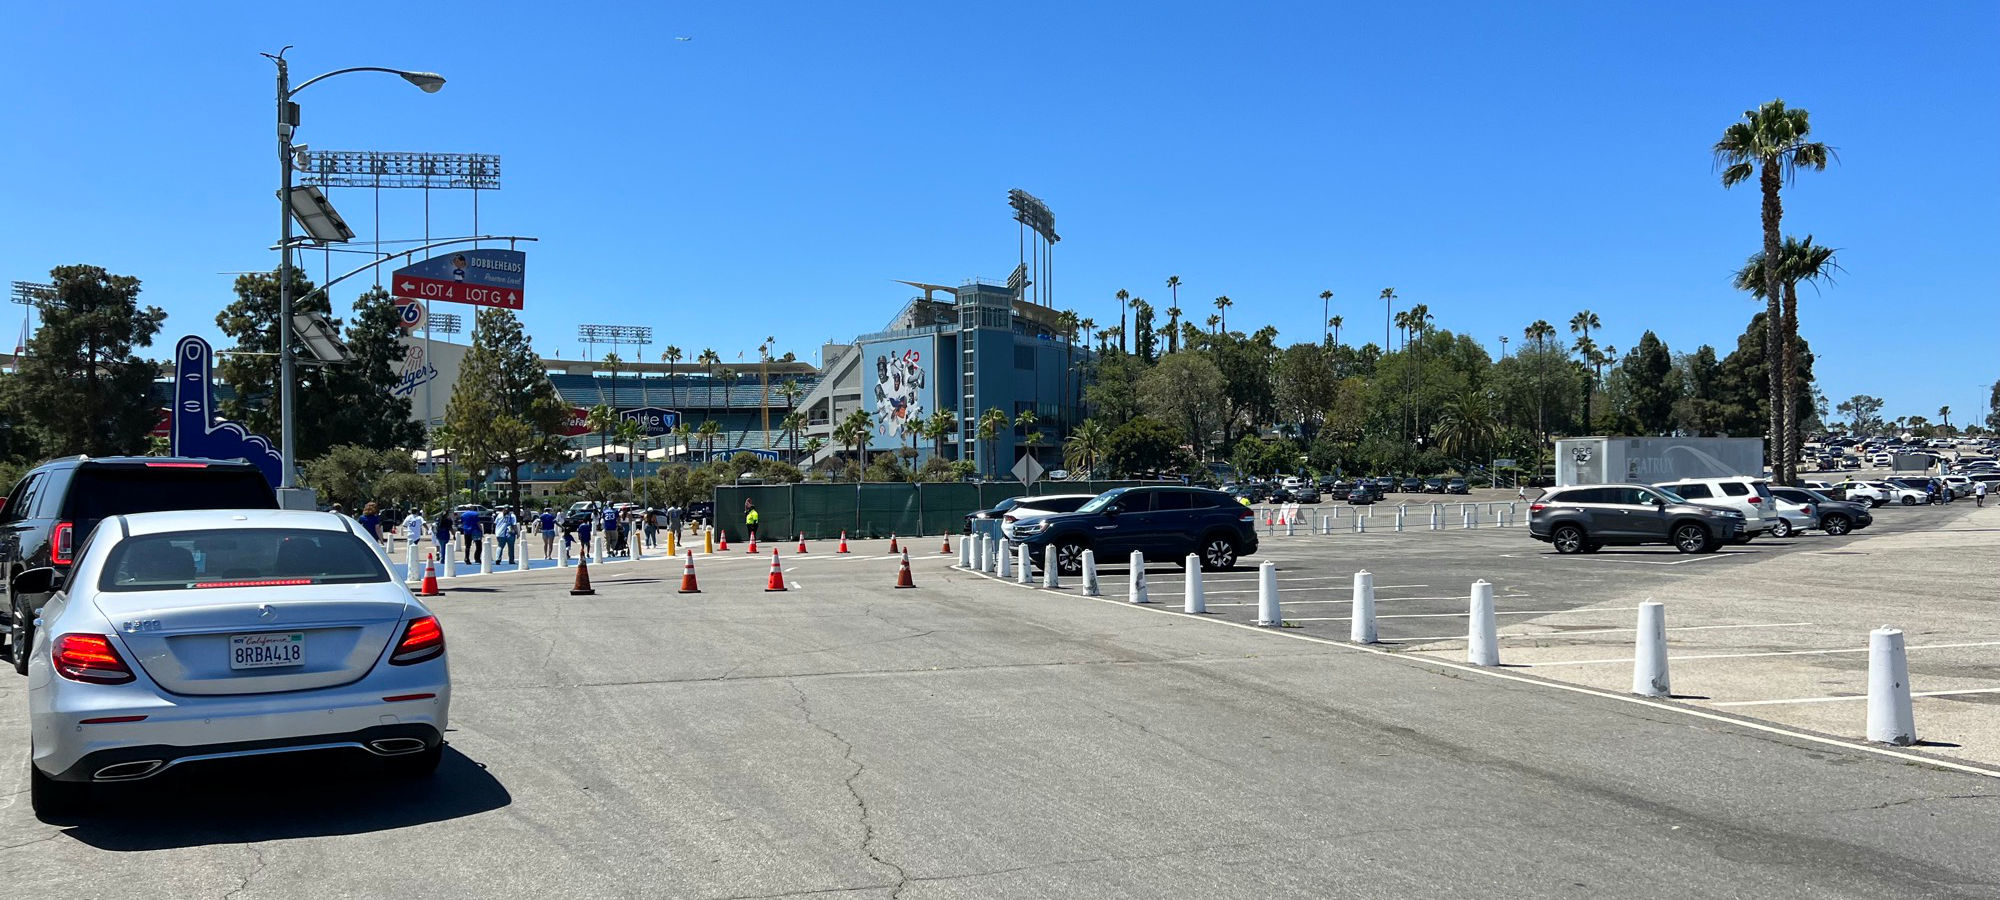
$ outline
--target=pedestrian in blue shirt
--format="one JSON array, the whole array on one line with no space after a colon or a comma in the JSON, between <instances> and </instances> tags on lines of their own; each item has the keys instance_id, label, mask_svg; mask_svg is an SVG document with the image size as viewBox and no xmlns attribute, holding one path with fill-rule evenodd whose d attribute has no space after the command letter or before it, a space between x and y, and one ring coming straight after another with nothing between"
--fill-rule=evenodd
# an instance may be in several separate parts
<instances>
[{"instance_id":1,"label":"pedestrian in blue shirt","mask_svg":"<svg viewBox=\"0 0 2000 900\"><path fill-rule=\"evenodd\" d=\"M550 508L545 507L537 519L538 529L541 535L544 559L550 559L554 557L554 543L556 535L556 517Z\"/></svg>"},{"instance_id":2,"label":"pedestrian in blue shirt","mask_svg":"<svg viewBox=\"0 0 2000 900\"><path fill-rule=\"evenodd\" d=\"M467 509L459 514L459 529L464 541L464 551L463 560L467 565L480 563L483 553L483 531L477 510Z\"/></svg>"}]
</instances>

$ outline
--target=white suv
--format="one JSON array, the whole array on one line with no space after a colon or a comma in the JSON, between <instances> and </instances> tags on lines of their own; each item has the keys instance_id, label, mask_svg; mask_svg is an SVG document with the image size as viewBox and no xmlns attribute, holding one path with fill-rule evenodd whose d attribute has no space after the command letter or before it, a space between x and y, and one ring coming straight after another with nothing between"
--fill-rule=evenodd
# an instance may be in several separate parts
<instances>
[{"instance_id":1,"label":"white suv","mask_svg":"<svg viewBox=\"0 0 2000 900\"><path fill-rule=\"evenodd\" d=\"M1739 543L1747 543L1753 536L1766 532L1777 512L1766 480L1740 476L1719 478L1704 478L1664 483L1655 486L1676 494L1696 504L1736 510L1745 516L1743 531L1735 540Z\"/></svg>"}]
</instances>

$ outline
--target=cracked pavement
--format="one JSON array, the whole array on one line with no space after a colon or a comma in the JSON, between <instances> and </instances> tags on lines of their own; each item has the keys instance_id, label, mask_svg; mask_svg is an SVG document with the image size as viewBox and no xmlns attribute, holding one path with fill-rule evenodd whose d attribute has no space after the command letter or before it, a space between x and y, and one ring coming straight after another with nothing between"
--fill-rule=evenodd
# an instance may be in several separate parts
<instances>
[{"instance_id":1,"label":"cracked pavement","mask_svg":"<svg viewBox=\"0 0 2000 900\"><path fill-rule=\"evenodd\" d=\"M1999 896L1997 781L1545 687L1440 672L1416 659L1360 654L1054 592L1024 590L947 570L948 559L914 557L918 590L891 590L895 561L823 554L786 560L803 589L767 595L760 559L696 559L705 594L674 594L675 559L635 563L573 599L564 573L458 580L434 606L444 620L456 679L450 752L432 782L385 785L365 767L281 760L102 796L102 814L59 827L34 821L23 795L0 796L0 865L20 895L115 897L549 897L796 898L1576 896ZM23 683L0 681L0 729L24 756ZM25 788L24 768L0 774L0 792Z\"/></svg>"}]
</instances>

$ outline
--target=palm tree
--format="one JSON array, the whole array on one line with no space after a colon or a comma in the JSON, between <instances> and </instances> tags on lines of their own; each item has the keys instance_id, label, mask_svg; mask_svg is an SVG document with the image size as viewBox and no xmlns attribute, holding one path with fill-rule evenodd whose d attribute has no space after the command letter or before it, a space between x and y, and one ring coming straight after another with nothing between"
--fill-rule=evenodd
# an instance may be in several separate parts
<instances>
[{"instance_id":1,"label":"palm tree","mask_svg":"<svg viewBox=\"0 0 2000 900\"><path fill-rule=\"evenodd\" d=\"M1098 326L1094 318L1086 317L1079 320L1077 324L1084 332L1084 344L1087 348L1090 343L1091 333Z\"/></svg>"},{"instance_id":2,"label":"palm tree","mask_svg":"<svg viewBox=\"0 0 2000 900\"><path fill-rule=\"evenodd\" d=\"M1223 318L1218 314L1211 314L1206 318L1206 323L1210 330L1211 334L1218 333L1219 325Z\"/></svg>"},{"instance_id":3,"label":"palm tree","mask_svg":"<svg viewBox=\"0 0 2000 900\"><path fill-rule=\"evenodd\" d=\"M612 404L616 407L616 395L618 370L624 361L614 352L606 355L603 359L601 364L610 371L611 387L611 393L609 398Z\"/></svg>"},{"instance_id":4,"label":"palm tree","mask_svg":"<svg viewBox=\"0 0 2000 900\"><path fill-rule=\"evenodd\" d=\"M1792 433L1798 422L1796 360L1797 308L1797 285L1801 282L1831 281L1832 273L1840 268L1834 260L1835 249L1814 243L1810 234L1803 241L1788 236L1781 243L1778 269L1781 294L1780 317L1775 326L1785 336L1780 354L1772 365L1780 369L1780 391L1782 426L1786 429L1785 443L1776 449L1775 473L1782 483L1797 481L1797 457L1800 450L1798 435ZM1768 299L1764 298L1763 253L1753 254L1732 280L1737 289L1749 291L1756 298L1767 299L1767 331L1774 327L1768 317Z\"/></svg>"},{"instance_id":5,"label":"palm tree","mask_svg":"<svg viewBox=\"0 0 2000 900\"><path fill-rule=\"evenodd\" d=\"M721 433L720 423L712 419L706 419L696 431L697 435L703 439L705 448L705 455L708 460L712 460L715 440Z\"/></svg>"},{"instance_id":6,"label":"palm tree","mask_svg":"<svg viewBox=\"0 0 2000 900\"><path fill-rule=\"evenodd\" d=\"M1545 415L1545 395L1543 384L1545 373L1547 341L1555 337L1557 332L1552 325L1545 320L1539 319L1523 329L1524 339L1536 344L1537 354L1536 392L1538 433L1546 440L1547 434Z\"/></svg>"},{"instance_id":7,"label":"palm tree","mask_svg":"<svg viewBox=\"0 0 2000 900\"><path fill-rule=\"evenodd\" d=\"M1824 143L1806 140L1811 131L1807 110L1787 107L1780 98L1743 113L1743 120L1729 125L1711 150L1725 189L1757 176L1762 194L1763 263L1767 324L1766 358L1770 361L1769 395L1770 399L1769 436L1772 447L1789 448L1792 444L1784 414L1785 374L1791 370L1781 365L1787 347L1796 335L1786 333L1781 306L1781 188L1801 169L1823 171L1834 154Z\"/></svg>"},{"instance_id":8,"label":"palm tree","mask_svg":"<svg viewBox=\"0 0 2000 900\"><path fill-rule=\"evenodd\" d=\"M1169 353L1177 352L1178 347L1177 324L1182 311L1178 306L1178 287L1183 283L1178 275L1170 275L1166 282L1171 294L1171 304L1167 311L1169 318L1168 329Z\"/></svg>"},{"instance_id":9,"label":"palm tree","mask_svg":"<svg viewBox=\"0 0 2000 900\"><path fill-rule=\"evenodd\" d=\"M1379 296L1385 302L1385 339L1382 353L1386 354L1391 349L1390 342L1390 314L1394 301L1398 299L1393 286L1382 289Z\"/></svg>"},{"instance_id":10,"label":"palm tree","mask_svg":"<svg viewBox=\"0 0 2000 900\"><path fill-rule=\"evenodd\" d=\"M672 432L682 451L681 456L684 461L691 446L690 439L693 433L689 423L683 419L677 423Z\"/></svg>"},{"instance_id":11,"label":"palm tree","mask_svg":"<svg viewBox=\"0 0 2000 900\"><path fill-rule=\"evenodd\" d=\"M1057 317L1057 325L1064 341L1065 363L1062 386L1062 402L1064 410L1072 407L1071 375L1074 368L1073 361L1073 353L1077 327L1079 320L1073 310L1062 310ZM940 444L939 455L942 456L942 448Z\"/></svg>"},{"instance_id":12,"label":"palm tree","mask_svg":"<svg viewBox=\"0 0 2000 900\"><path fill-rule=\"evenodd\" d=\"M668 345L663 352L661 357L662 361L671 365L677 365L683 355L683 351L676 345ZM669 402L678 408L679 404L671 392L670 386L670 393ZM671 386L672 372L668 371L667 377Z\"/></svg>"},{"instance_id":13,"label":"palm tree","mask_svg":"<svg viewBox=\"0 0 2000 900\"><path fill-rule=\"evenodd\" d=\"M712 409L712 387L720 362L719 356L713 348L705 348L695 357L695 363L706 370L711 380L709 384L707 395L710 399L702 405ZM705 413L704 418L708 418L709 414Z\"/></svg>"},{"instance_id":14,"label":"palm tree","mask_svg":"<svg viewBox=\"0 0 2000 900\"><path fill-rule=\"evenodd\" d=\"M1939 407L1938 414L1942 422L1942 427L1948 435L1951 429L1949 422L1949 416L1951 412L1951 407L1947 405Z\"/></svg>"},{"instance_id":15,"label":"palm tree","mask_svg":"<svg viewBox=\"0 0 2000 900\"><path fill-rule=\"evenodd\" d=\"M803 453L809 458L818 454L825 447L826 443L824 439L818 436L814 436L806 439L803 446Z\"/></svg>"},{"instance_id":16,"label":"palm tree","mask_svg":"<svg viewBox=\"0 0 2000 900\"><path fill-rule=\"evenodd\" d=\"M1224 295L1216 298L1214 304L1218 311L1218 323L1221 329L1226 331L1226 310L1235 303L1228 296Z\"/></svg>"},{"instance_id":17,"label":"palm tree","mask_svg":"<svg viewBox=\"0 0 2000 900\"><path fill-rule=\"evenodd\" d=\"M805 418L803 414L796 412L791 412L781 419L780 426L781 433L789 434L794 465L798 458L798 443L799 435L805 424Z\"/></svg>"},{"instance_id":18,"label":"palm tree","mask_svg":"<svg viewBox=\"0 0 2000 900\"><path fill-rule=\"evenodd\" d=\"M1067 468L1085 473L1087 477L1092 477L1103 457L1109 442L1109 431L1103 424L1093 420L1087 420L1079 425L1064 442L1064 463Z\"/></svg>"},{"instance_id":19,"label":"palm tree","mask_svg":"<svg viewBox=\"0 0 2000 900\"><path fill-rule=\"evenodd\" d=\"M733 397L733 386L739 374L731 368L725 367L720 370L720 376L722 380L725 393L725 400L724 409L729 410Z\"/></svg>"},{"instance_id":20,"label":"palm tree","mask_svg":"<svg viewBox=\"0 0 2000 900\"><path fill-rule=\"evenodd\" d=\"M1601 328L1601 321L1593 311L1586 309L1579 312L1569 320L1569 329L1571 333L1580 335L1573 348L1583 359L1586 365L1592 364L1597 348L1590 336L1591 330ZM1586 429L1589 429L1591 404L1596 380L1586 382L1582 420Z\"/></svg>"},{"instance_id":21,"label":"palm tree","mask_svg":"<svg viewBox=\"0 0 2000 900\"><path fill-rule=\"evenodd\" d=\"M1333 295L1332 290L1323 290L1319 296L1323 303L1323 317L1328 317L1330 310L1330 301ZM1323 341L1330 341L1330 336L1323 330ZM1327 327L1331 329L1331 322L1329 317ZM1328 343L1329 349L1332 344Z\"/></svg>"},{"instance_id":22,"label":"palm tree","mask_svg":"<svg viewBox=\"0 0 2000 900\"><path fill-rule=\"evenodd\" d=\"M867 446L871 440L874 423L871 416L865 410L856 409L844 420L841 427L845 432L847 437L844 444L855 449L864 477L867 467Z\"/></svg>"},{"instance_id":23,"label":"palm tree","mask_svg":"<svg viewBox=\"0 0 2000 900\"><path fill-rule=\"evenodd\" d=\"M1115 296L1120 305L1120 316L1119 327L1120 331L1119 344L1122 353L1125 349L1123 337L1123 331L1126 320L1126 307L1131 295L1125 289L1121 289L1116 292Z\"/></svg>"},{"instance_id":24,"label":"palm tree","mask_svg":"<svg viewBox=\"0 0 2000 900\"><path fill-rule=\"evenodd\" d=\"M997 471L992 464L991 456L997 453L997 440L1000 432L1009 426L1010 418L1002 411L996 408L989 408L979 419L976 433L979 440L985 445L986 451L981 454L987 461L986 469L989 477L997 477Z\"/></svg>"},{"instance_id":25,"label":"palm tree","mask_svg":"<svg viewBox=\"0 0 2000 900\"><path fill-rule=\"evenodd\" d=\"M1445 403L1438 423L1437 446L1448 457L1467 461L1482 458L1484 450L1490 447L1499 430L1490 405L1482 395L1468 387L1461 395Z\"/></svg>"},{"instance_id":26,"label":"palm tree","mask_svg":"<svg viewBox=\"0 0 2000 900\"><path fill-rule=\"evenodd\" d=\"M627 418L621 420L617 426L617 436L627 449L628 491L636 487L636 470L635 466L639 440L644 436L645 430L636 419Z\"/></svg>"},{"instance_id":27,"label":"palm tree","mask_svg":"<svg viewBox=\"0 0 2000 900\"><path fill-rule=\"evenodd\" d=\"M1332 338L1334 347L1340 346L1339 337L1339 331L1344 323L1344 317L1336 315L1329 318L1328 325L1332 328L1333 332Z\"/></svg>"},{"instance_id":28,"label":"palm tree","mask_svg":"<svg viewBox=\"0 0 2000 900\"><path fill-rule=\"evenodd\" d=\"M589 410L586 417L586 423L600 435L600 462L605 457L607 443L612 430L618 425L619 419L612 406L600 402Z\"/></svg>"},{"instance_id":29,"label":"palm tree","mask_svg":"<svg viewBox=\"0 0 2000 900\"><path fill-rule=\"evenodd\" d=\"M1099 332L1104 344L1107 353L1111 343L1116 341L1123 352L1124 325L1107 327Z\"/></svg>"},{"instance_id":30,"label":"palm tree","mask_svg":"<svg viewBox=\"0 0 2000 900\"><path fill-rule=\"evenodd\" d=\"M936 453L939 458L945 457L945 443L947 438L956 432L958 425L955 413L948 409L938 409L933 412L926 424L926 436L936 442Z\"/></svg>"}]
</instances>

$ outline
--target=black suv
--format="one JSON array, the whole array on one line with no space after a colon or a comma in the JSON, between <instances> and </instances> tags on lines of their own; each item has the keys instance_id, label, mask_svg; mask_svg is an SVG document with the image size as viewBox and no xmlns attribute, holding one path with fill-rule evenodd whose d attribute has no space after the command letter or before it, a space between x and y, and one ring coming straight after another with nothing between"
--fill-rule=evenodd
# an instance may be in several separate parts
<instances>
[{"instance_id":1,"label":"black suv","mask_svg":"<svg viewBox=\"0 0 2000 900\"><path fill-rule=\"evenodd\" d=\"M76 551L98 522L108 517L145 512L192 509L276 509L276 495L259 468L247 462L165 457L125 457L91 458L79 456L49 461L26 474L0 505L0 578L6 582L6 606L0 613L15 669L24 674L35 618L51 593L15 593L15 578L27 570L47 567L66 574Z\"/></svg>"},{"instance_id":2,"label":"black suv","mask_svg":"<svg viewBox=\"0 0 2000 900\"><path fill-rule=\"evenodd\" d=\"M1530 504L1529 527L1532 538L1549 543L1561 554L1592 553L1607 545L1670 544L1683 553L1705 553L1739 537L1745 523L1743 515L1737 511L1696 504L1664 489L1632 484L1605 484L1557 488Z\"/></svg>"},{"instance_id":3,"label":"black suv","mask_svg":"<svg viewBox=\"0 0 2000 900\"><path fill-rule=\"evenodd\" d=\"M1232 569L1240 557L1257 551L1259 543L1254 527L1254 513L1225 492L1200 488L1170 487L1135 487L1111 490L1096 497L1072 513L1053 515L1016 524L1011 536L1016 544L1027 544L1033 560L1039 565L1046 547L1055 546L1058 570L1065 575L1081 574L1083 550L1090 549L1103 564L1123 562L1136 550L1150 560L1181 562L1188 554L1198 554L1204 571Z\"/></svg>"}]
</instances>

